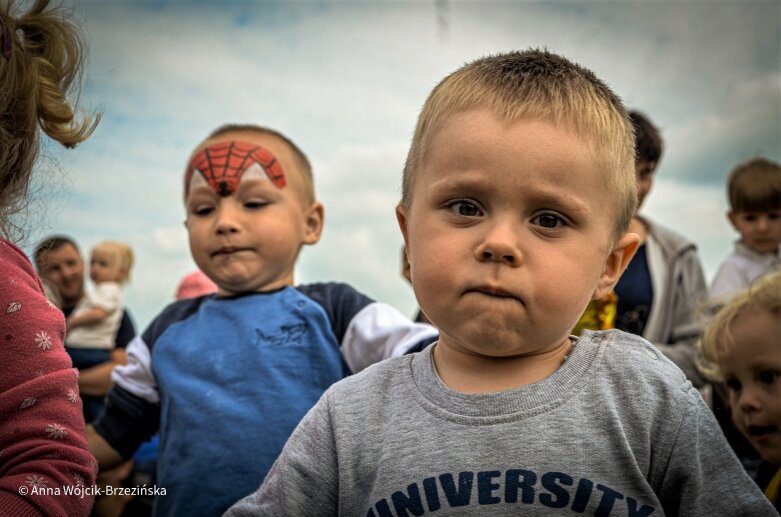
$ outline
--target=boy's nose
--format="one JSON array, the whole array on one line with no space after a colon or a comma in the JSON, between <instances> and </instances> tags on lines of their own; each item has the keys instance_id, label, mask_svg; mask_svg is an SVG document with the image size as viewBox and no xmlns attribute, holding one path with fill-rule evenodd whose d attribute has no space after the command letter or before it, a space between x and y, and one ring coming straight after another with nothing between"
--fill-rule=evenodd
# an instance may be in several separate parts
<instances>
[{"instance_id":1,"label":"boy's nose","mask_svg":"<svg viewBox=\"0 0 781 517\"><path fill-rule=\"evenodd\" d=\"M217 222L216 229L217 234L222 235L233 233L238 233L239 227L234 218L225 215L221 215Z\"/></svg>"},{"instance_id":2,"label":"boy's nose","mask_svg":"<svg viewBox=\"0 0 781 517\"><path fill-rule=\"evenodd\" d=\"M768 231L769 227L769 219L766 217L762 216L757 219L756 224L757 231L764 232Z\"/></svg>"},{"instance_id":3,"label":"boy's nose","mask_svg":"<svg viewBox=\"0 0 781 517\"><path fill-rule=\"evenodd\" d=\"M216 223L216 230L217 234L222 235L238 232L239 228L237 221L237 210L228 203L221 203L221 205L218 209Z\"/></svg>"},{"instance_id":4,"label":"boy's nose","mask_svg":"<svg viewBox=\"0 0 781 517\"><path fill-rule=\"evenodd\" d=\"M475 257L478 261L485 262L498 262L517 267L521 265L522 257L520 250L514 243L513 239L514 237L503 232L500 231L491 233L475 250Z\"/></svg>"},{"instance_id":5,"label":"boy's nose","mask_svg":"<svg viewBox=\"0 0 781 517\"><path fill-rule=\"evenodd\" d=\"M227 220L221 220L218 224L216 230L217 234L222 235L233 233L238 233L238 226L231 221Z\"/></svg>"},{"instance_id":6,"label":"boy's nose","mask_svg":"<svg viewBox=\"0 0 781 517\"><path fill-rule=\"evenodd\" d=\"M740 410L746 413L759 410L761 407L761 403L759 399L756 395L753 389L747 388L749 387L744 387L741 391L738 400L738 406Z\"/></svg>"}]
</instances>

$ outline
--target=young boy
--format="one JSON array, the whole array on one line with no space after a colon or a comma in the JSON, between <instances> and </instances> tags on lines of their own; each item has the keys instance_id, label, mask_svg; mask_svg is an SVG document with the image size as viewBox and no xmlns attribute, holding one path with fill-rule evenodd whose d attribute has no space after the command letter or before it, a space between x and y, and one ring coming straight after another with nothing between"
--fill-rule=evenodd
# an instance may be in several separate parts
<instances>
[{"instance_id":1,"label":"young boy","mask_svg":"<svg viewBox=\"0 0 781 517\"><path fill-rule=\"evenodd\" d=\"M139 445L159 429L160 440L154 512L159 515L218 515L260 483L300 419L332 383L375 362L434 340L437 332L429 325L415 324L390 306L373 302L345 284L314 284L294 287L294 267L301 247L319 241L323 223L323 207L315 198L310 165L305 155L289 139L273 130L252 126L226 126L215 131L194 152L185 173L184 192L190 248L196 264L218 287L217 293L170 304L128 348L128 365L116 371L105 414L88 431L90 445L102 468L130 457Z\"/></svg>"},{"instance_id":2,"label":"young boy","mask_svg":"<svg viewBox=\"0 0 781 517\"><path fill-rule=\"evenodd\" d=\"M421 309L440 331L439 342L421 352L377 365L330 388L299 425L260 489L230 510L227 515L319 515L404 516L439 511L444 515L561 515L569 512L590 515L774 515L773 510L731 453L709 411L682 372L645 340L617 331L568 334L590 299L609 293L638 244L638 235L625 233L636 203L632 131L620 100L589 71L547 51L529 50L479 59L448 76L433 91L422 109L406 164L398 218L407 249L413 287Z\"/></svg>"},{"instance_id":3,"label":"young boy","mask_svg":"<svg viewBox=\"0 0 781 517\"><path fill-rule=\"evenodd\" d=\"M728 304L716 314L704 335L700 345L706 362L704 366L705 373L713 378L726 384L730 403L732 420L737 428L758 452L764 461L759 469L758 482L777 510L781 510L781 341L781 272L765 276L733 297Z\"/></svg>"},{"instance_id":4,"label":"young boy","mask_svg":"<svg viewBox=\"0 0 781 517\"><path fill-rule=\"evenodd\" d=\"M757 278L774 271L781 271L781 164L762 158L755 158L734 168L728 179L728 192L730 204L730 210L727 215L731 224L740 235L740 239L736 242L734 251L721 265L712 283L711 295L717 304L727 302L730 296L747 287Z\"/></svg>"}]
</instances>

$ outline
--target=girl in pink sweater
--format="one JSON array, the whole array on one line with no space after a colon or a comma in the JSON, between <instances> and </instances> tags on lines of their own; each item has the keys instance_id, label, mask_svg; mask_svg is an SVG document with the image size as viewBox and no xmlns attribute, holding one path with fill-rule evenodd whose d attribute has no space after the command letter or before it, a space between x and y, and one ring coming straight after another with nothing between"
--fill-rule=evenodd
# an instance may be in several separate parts
<instances>
[{"instance_id":1,"label":"girl in pink sweater","mask_svg":"<svg viewBox=\"0 0 781 517\"><path fill-rule=\"evenodd\" d=\"M28 258L9 240L11 232L17 237L22 230L9 219L25 205L27 188L37 154L41 129L50 137L67 147L73 147L88 137L97 122L97 118L75 119L74 110L65 96L79 72L84 50L79 31L73 26L66 13L50 8L48 0L37 0L27 12L15 18L4 1L0 11L0 515L87 516L92 506L96 464L87 447L76 373L63 346L65 326L63 314L45 298L41 284Z\"/></svg>"}]
</instances>

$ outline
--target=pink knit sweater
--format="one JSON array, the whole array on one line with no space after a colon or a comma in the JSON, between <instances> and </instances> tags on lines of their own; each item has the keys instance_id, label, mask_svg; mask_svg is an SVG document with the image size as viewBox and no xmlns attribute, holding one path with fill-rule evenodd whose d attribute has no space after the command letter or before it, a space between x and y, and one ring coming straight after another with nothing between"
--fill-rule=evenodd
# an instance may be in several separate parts
<instances>
[{"instance_id":1,"label":"pink knit sweater","mask_svg":"<svg viewBox=\"0 0 781 517\"><path fill-rule=\"evenodd\" d=\"M63 346L65 327L62 312L46 300L39 280L30 262L21 250L4 239L0 239L0 515L85 516L89 514L94 497L76 488L77 495L65 495L75 487L91 488L95 481L96 463L88 449L77 382L77 375Z\"/></svg>"}]
</instances>

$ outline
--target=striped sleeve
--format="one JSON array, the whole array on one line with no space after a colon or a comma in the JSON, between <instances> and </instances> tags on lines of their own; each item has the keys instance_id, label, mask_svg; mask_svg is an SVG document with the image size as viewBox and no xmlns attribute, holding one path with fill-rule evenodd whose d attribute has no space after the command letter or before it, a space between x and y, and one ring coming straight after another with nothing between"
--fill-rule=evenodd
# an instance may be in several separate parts
<instances>
[{"instance_id":1,"label":"striped sleeve","mask_svg":"<svg viewBox=\"0 0 781 517\"><path fill-rule=\"evenodd\" d=\"M340 345L342 354L351 371L355 373L374 363L390 357L399 356L412 351L418 351L437 339L438 333L435 327L427 324L414 322L390 305L374 301L347 284L337 283L320 283L301 286L298 289L321 305L329 317L335 335Z\"/></svg>"}]
</instances>

